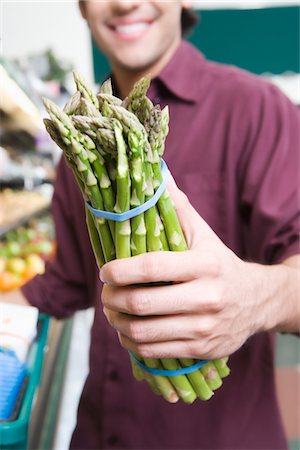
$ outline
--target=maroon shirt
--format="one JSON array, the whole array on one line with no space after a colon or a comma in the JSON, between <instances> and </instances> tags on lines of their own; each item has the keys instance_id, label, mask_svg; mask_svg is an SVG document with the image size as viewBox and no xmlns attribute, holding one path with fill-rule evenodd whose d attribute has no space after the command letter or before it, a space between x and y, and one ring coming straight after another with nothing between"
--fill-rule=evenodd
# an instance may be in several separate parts
<instances>
[{"instance_id":1,"label":"maroon shirt","mask_svg":"<svg viewBox=\"0 0 300 450\"><path fill-rule=\"evenodd\" d=\"M278 262L299 251L297 240L299 229L298 165L299 157L299 117L296 108L273 86L242 70L209 62L191 45L183 42L172 60L152 83L149 94L153 101L170 107L170 131L164 156L180 188L185 191L194 206L225 243L241 258L262 263ZM197 401L192 405L170 404L153 394L144 382L137 382L132 376L128 354L120 345L115 332L108 324L103 314L100 300L101 286L86 230L83 200L71 173L63 159L59 165L53 204L53 212L57 229L58 251L57 257L44 276L38 276L24 287L23 291L31 302L45 312L60 317L68 316L78 309L96 305L90 353L90 372L85 385L79 407L77 427L72 440L72 448L83 449L117 448L122 449L274 449L287 448L275 395L272 338L264 332L251 337L230 359L231 374L213 398L207 402Z\"/></svg>"}]
</instances>

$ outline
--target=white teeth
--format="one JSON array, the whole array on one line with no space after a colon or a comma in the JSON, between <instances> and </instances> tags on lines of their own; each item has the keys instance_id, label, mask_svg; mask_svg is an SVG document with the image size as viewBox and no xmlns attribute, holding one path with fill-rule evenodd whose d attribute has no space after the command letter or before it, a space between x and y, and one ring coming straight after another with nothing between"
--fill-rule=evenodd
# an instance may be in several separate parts
<instances>
[{"instance_id":1,"label":"white teeth","mask_svg":"<svg viewBox=\"0 0 300 450\"><path fill-rule=\"evenodd\" d=\"M132 24L124 25L119 25L115 27L115 30L118 32L125 33L129 34L139 32L149 27L149 24L147 23L136 23Z\"/></svg>"}]
</instances>

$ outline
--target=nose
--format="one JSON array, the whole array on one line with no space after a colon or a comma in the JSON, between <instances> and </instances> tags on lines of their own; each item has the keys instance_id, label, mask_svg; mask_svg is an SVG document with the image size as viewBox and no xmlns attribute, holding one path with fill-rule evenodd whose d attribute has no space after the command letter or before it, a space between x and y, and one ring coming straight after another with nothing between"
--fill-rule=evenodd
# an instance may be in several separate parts
<instances>
[{"instance_id":1,"label":"nose","mask_svg":"<svg viewBox=\"0 0 300 450\"><path fill-rule=\"evenodd\" d=\"M144 0L112 0L110 2L111 4L111 8L116 12L120 14L124 14L129 12L137 8Z\"/></svg>"}]
</instances>

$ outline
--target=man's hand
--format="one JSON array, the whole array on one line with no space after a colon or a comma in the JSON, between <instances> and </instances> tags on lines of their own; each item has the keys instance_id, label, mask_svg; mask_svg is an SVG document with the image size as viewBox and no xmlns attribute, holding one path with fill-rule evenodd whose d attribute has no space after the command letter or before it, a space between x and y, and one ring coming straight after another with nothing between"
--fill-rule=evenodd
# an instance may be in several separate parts
<instances>
[{"instance_id":1,"label":"man's hand","mask_svg":"<svg viewBox=\"0 0 300 450\"><path fill-rule=\"evenodd\" d=\"M102 299L105 315L112 326L117 330L121 344L126 348L145 357L186 357L211 359L229 355L242 346L249 336L259 331L280 329L290 331L298 331L296 307L297 301L297 270L294 266L294 258L287 259L287 264L268 266L244 262L226 247L190 204L186 196L171 182L169 188L190 249L184 252L155 252L120 260L115 260L105 265L99 274L104 284ZM167 282L171 284L158 286L140 286L141 283Z\"/></svg>"}]
</instances>

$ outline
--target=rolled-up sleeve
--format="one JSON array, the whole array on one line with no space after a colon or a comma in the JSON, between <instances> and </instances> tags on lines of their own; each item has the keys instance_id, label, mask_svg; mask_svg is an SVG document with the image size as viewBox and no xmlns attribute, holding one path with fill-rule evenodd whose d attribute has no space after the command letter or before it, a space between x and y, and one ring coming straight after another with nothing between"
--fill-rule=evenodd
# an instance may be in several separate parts
<instances>
[{"instance_id":1,"label":"rolled-up sleeve","mask_svg":"<svg viewBox=\"0 0 300 450\"><path fill-rule=\"evenodd\" d=\"M246 227L245 240L249 257L255 261L260 261L266 263L278 263L300 251L299 243L300 199L299 183L300 155L300 117L298 109L283 95L275 87L266 85L264 91L260 93L260 98L255 98L249 104L249 109L253 108L252 115L256 120L255 129L250 122L248 131L249 141L242 158L245 169L242 185L241 200L244 210L248 211L248 218Z\"/></svg>"}]
</instances>

